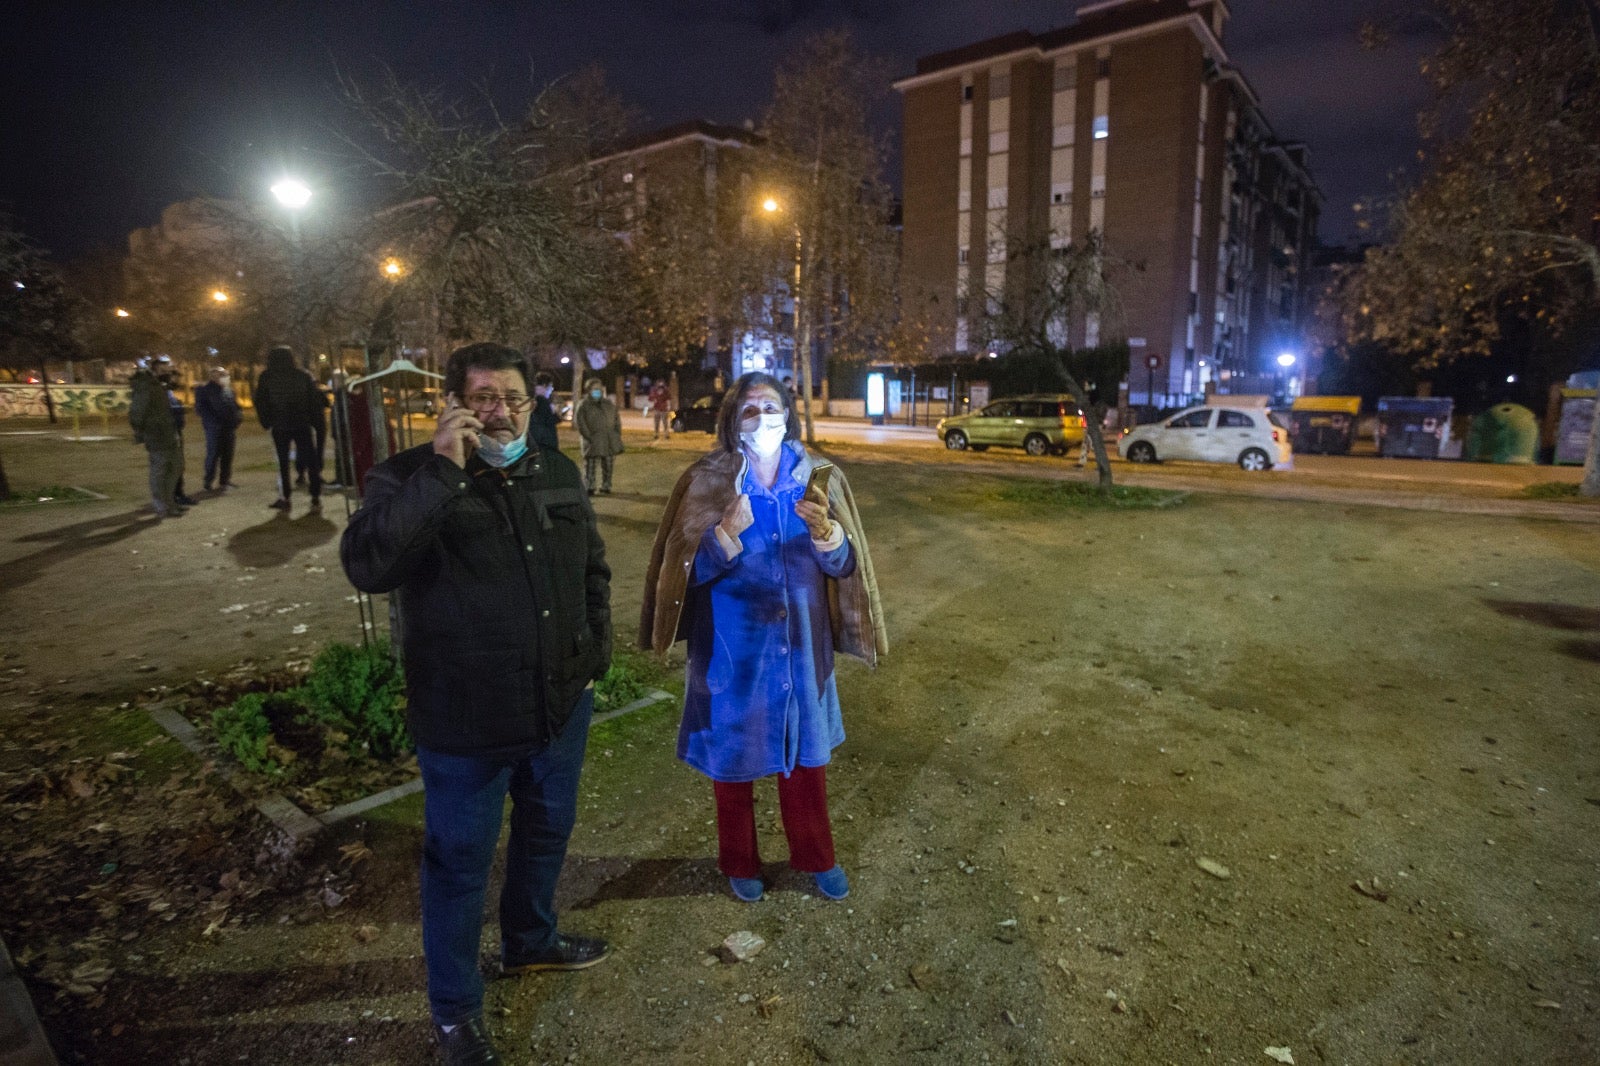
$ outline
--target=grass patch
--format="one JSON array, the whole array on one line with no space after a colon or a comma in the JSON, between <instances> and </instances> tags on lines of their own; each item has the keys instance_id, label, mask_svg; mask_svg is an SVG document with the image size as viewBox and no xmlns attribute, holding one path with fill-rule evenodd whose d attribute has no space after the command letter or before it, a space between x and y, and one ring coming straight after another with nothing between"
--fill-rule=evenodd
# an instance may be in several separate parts
<instances>
[{"instance_id":1,"label":"grass patch","mask_svg":"<svg viewBox=\"0 0 1600 1066\"><path fill-rule=\"evenodd\" d=\"M87 502L100 498L93 493L73 486L51 484L35 490L15 490L10 498L0 502L0 506L14 507L19 506L30 506L51 503L74 503Z\"/></svg>"},{"instance_id":2,"label":"grass patch","mask_svg":"<svg viewBox=\"0 0 1600 1066\"><path fill-rule=\"evenodd\" d=\"M1579 496L1579 484L1566 482L1540 482L1523 487L1522 494L1526 498L1542 500L1567 500L1583 502L1593 502L1589 498Z\"/></svg>"},{"instance_id":3,"label":"grass patch","mask_svg":"<svg viewBox=\"0 0 1600 1066\"><path fill-rule=\"evenodd\" d=\"M633 649L614 648L611 664L606 674L595 686L595 713L603 713L624 707L652 691L663 687L670 678L665 666L655 657Z\"/></svg>"},{"instance_id":4,"label":"grass patch","mask_svg":"<svg viewBox=\"0 0 1600 1066\"><path fill-rule=\"evenodd\" d=\"M1080 482L1055 482L1017 481L1003 486L998 495L1005 501L1055 508L1078 509L1106 508L1115 509L1157 509L1181 504L1188 496L1189 492L1114 484L1109 491L1102 492L1098 485Z\"/></svg>"}]
</instances>

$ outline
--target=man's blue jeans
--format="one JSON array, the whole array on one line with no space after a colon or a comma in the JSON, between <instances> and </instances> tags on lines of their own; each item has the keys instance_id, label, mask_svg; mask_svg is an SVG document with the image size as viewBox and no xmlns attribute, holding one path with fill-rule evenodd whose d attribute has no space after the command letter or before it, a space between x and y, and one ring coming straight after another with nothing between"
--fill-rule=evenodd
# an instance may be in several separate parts
<instances>
[{"instance_id":1,"label":"man's blue jeans","mask_svg":"<svg viewBox=\"0 0 1600 1066\"><path fill-rule=\"evenodd\" d=\"M551 946L558 928L552 899L576 816L578 786L593 706L593 689L586 689L557 740L532 754L510 759L442 754L417 747L425 791L425 834L421 881L423 947L427 964L430 1007L435 1023L457 1025L482 1012L483 985L479 964L485 893L509 793L512 803L505 878L499 906L502 960L514 966Z\"/></svg>"}]
</instances>

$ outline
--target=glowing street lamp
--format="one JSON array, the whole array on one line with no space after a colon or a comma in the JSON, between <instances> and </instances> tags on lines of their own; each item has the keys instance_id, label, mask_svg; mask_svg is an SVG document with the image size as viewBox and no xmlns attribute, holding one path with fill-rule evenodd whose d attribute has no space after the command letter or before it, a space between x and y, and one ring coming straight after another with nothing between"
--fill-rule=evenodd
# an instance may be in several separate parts
<instances>
[{"instance_id":1,"label":"glowing street lamp","mask_svg":"<svg viewBox=\"0 0 1600 1066\"><path fill-rule=\"evenodd\" d=\"M303 207L310 201L312 194L310 187L300 180L292 177L286 177L271 185L271 191L281 204L292 210L297 210Z\"/></svg>"},{"instance_id":2,"label":"glowing street lamp","mask_svg":"<svg viewBox=\"0 0 1600 1066\"><path fill-rule=\"evenodd\" d=\"M802 412L806 441L813 442L815 438L811 407L812 379L808 332L809 323L803 320L804 245L800 221L797 215L793 218L795 251L792 293L794 308L793 324L794 338L794 368L799 378ZM763 197L761 208L766 214L775 215L783 210L783 204L774 196Z\"/></svg>"},{"instance_id":3,"label":"glowing street lamp","mask_svg":"<svg viewBox=\"0 0 1600 1066\"><path fill-rule=\"evenodd\" d=\"M1284 352L1277 356L1277 364L1282 368L1286 370L1294 365L1296 361L1296 356L1292 353L1288 352Z\"/></svg>"},{"instance_id":4,"label":"glowing street lamp","mask_svg":"<svg viewBox=\"0 0 1600 1066\"><path fill-rule=\"evenodd\" d=\"M227 303L230 299L229 293L219 288L215 290L210 294L213 301L219 304Z\"/></svg>"},{"instance_id":5,"label":"glowing street lamp","mask_svg":"<svg viewBox=\"0 0 1600 1066\"><path fill-rule=\"evenodd\" d=\"M125 309L120 307L115 309L114 313L117 318L126 318L130 317L130 313Z\"/></svg>"},{"instance_id":6,"label":"glowing street lamp","mask_svg":"<svg viewBox=\"0 0 1600 1066\"><path fill-rule=\"evenodd\" d=\"M404 267L399 259L391 257L384 261L382 271L384 275L392 280L398 279L404 272Z\"/></svg>"}]
</instances>

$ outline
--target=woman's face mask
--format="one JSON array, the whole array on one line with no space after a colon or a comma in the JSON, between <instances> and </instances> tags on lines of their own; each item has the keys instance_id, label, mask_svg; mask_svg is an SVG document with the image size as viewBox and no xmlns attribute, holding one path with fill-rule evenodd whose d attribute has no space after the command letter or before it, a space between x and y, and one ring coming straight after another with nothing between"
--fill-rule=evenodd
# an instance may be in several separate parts
<instances>
[{"instance_id":1,"label":"woman's face mask","mask_svg":"<svg viewBox=\"0 0 1600 1066\"><path fill-rule=\"evenodd\" d=\"M597 401L603 398L603 391L599 389L593 389L589 394L591 398Z\"/></svg>"},{"instance_id":2,"label":"woman's face mask","mask_svg":"<svg viewBox=\"0 0 1600 1066\"><path fill-rule=\"evenodd\" d=\"M740 426L740 439L756 456L769 457L777 453L782 444L786 431L787 417L782 401L769 389L759 388L752 392L741 409Z\"/></svg>"}]
</instances>

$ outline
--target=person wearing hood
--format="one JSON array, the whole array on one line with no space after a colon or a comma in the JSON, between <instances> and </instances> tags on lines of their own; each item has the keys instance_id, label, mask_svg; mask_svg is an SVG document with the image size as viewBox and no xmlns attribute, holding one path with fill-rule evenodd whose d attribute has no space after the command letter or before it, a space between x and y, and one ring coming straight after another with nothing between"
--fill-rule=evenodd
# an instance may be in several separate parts
<instances>
[{"instance_id":1,"label":"person wearing hood","mask_svg":"<svg viewBox=\"0 0 1600 1066\"><path fill-rule=\"evenodd\" d=\"M585 482L589 495L612 493L613 458L624 450L619 412L614 401L608 397L600 380L592 378L586 385L585 396L576 408L574 419L580 438L580 451L585 463ZM598 485L596 477L597 466L600 474Z\"/></svg>"},{"instance_id":2,"label":"person wearing hood","mask_svg":"<svg viewBox=\"0 0 1600 1066\"><path fill-rule=\"evenodd\" d=\"M146 447L149 465L149 483L152 510L160 517L179 517L185 513L185 507L194 501L182 493L183 455L181 431L183 408L172 389L176 370L169 355L139 358L130 381L129 419L135 442Z\"/></svg>"},{"instance_id":3,"label":"person wearing hood","mask_svg":"<svg viewBox=\"0 0 1600 1066\"><path fill-rule=\"evenodd\" d=\"M449 402L431 442L396 454L367 473L362 506L351 516L341 543L341 560L352 585L367 593L388 593L395 609L407 690L407 722L415 742L425 792L421 887L421 930L434 1032L448 1062L478 1065L501 1062L484 1022L480 948L486 891L510 796L509 833L499 905L501 974L586 969L610 955L606 940L559 931L553 897L577 814L579 782L593 706L593 682L605 675L611 660L610 572L592 508L572 460L557 450L529 445L530 375L523 353L495 343L477 343L451 353L442 386Z\"/></svg>"},{"instance_id":4,"label":"person wearing hood","mask_svg":"<svg viewBox=\"0 0 1600 1066\"><path fill-rule=\"evenodd\" d=\"M214 487L220 492L239 487L232 482L232 468L238 427L242 421L241 409L231 385L231 378L226 368L218 366L209 370L207 382L196 390L195 410L202 424L206 445L203 486L208 493Z\"/></svg>"},{"instance_id":5,"label":"person wearing hood","mask_svg":"<svg viewBox=\"0 0 1600 1066\"><path fill-rule=\"evenodd\" d=\"M254 403L260 424L271 433L279 466L278 497L269 505L275 509L288 510L292 507L290 497L294 485L290 456L291 445L298 456L306 457L312 509L320 508L322 457L316 444L314 427L321 418L325 400L311 375L297 365L292 349L284 344L268 350L266 367L255 386Z\"/></svg>"},{"instance_id":6,"label":"person wearing hood","mask_svg":"<svg viewBox=\"0 0 1600 1066\"><path fill-rule=\"evenodd\" d=\"M844 736L834 665L836 650L874 665L887 651L886 632L871 559L850 488L842 473L812 456L799 439L799 423L787 391L771 374L749 373L737 380L718 413L717 447L679 477L656 534L645 582L640 644L662 655L680 638L688 641L687 682L676 752L681 760L711 779L718 831L718 865L736 898L754 903L764 892L753 804L753 782L774 776L791 868L813 876L818 891L832 900L846 897L850 883L834 852L824 770ZM828 466L827 490L812 487L814 469Z\"/></svg>"}]
</instances>

